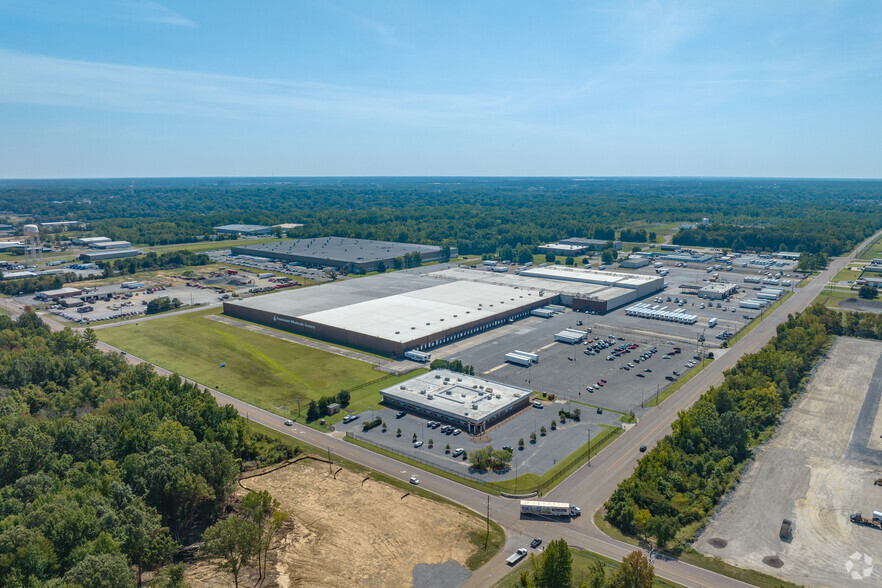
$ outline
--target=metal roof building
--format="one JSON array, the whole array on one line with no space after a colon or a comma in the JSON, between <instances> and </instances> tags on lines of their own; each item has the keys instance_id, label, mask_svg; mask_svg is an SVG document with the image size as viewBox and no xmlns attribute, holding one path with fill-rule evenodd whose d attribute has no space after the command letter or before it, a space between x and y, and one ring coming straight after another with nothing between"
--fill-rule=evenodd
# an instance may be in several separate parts
<instances>
[{"instance_id":1,"label":"metal roof building","mask_svg":"<svg viewBox=\"0 0 882 588\"><path fill-rule=\"evenodd\" d=\"M88 237L72 238L71 243L75 245L86 246L92 245L98 243L104 243L111 242L111 238L100 236L96 237Z\"/></svg>"},{"instance_id":2,"label":"metal roof building","mask_svg":"<svg viewBox=\"0 0 882 588\"><path fill-rule=\"evenodd\" d=\"M391 406L450 423L474 435L483 433L490 427L529 405L531 392L525 389L447 370L434 370L380 391L384 401Z\"/></svg>"},{"instance_id":3,"label":"metal roof building","mask_svg":"<svg viewBox=\"0 0 882 588\"><path fill-rule=\"evenodd\" d=\"M224 303L224 312L232 316L386 355L400 357L410 349L425 350L499 326L513 319L529 316L530 311L553 301L555 293L545 295L529 290L519 290L513 287L449 280L411 274L394 273L328 284L308 289L286 291L271 295Z\"/></svg>"},{"instance_id":4,"label":"metal roof building","mask_svg":"<svg viewBox=\"0 0 882 588\"><path fill-rule=\"evenodd\" d=\"M395 258L402 257L413 252L420 252L423 261L434 261L442 259L442 248L437 246L335 237L310 238L261 244L233 246L230 251L234 254L238 254L297 262L310 266L322 267L331 266L345 270L374 271L381 261L391 270ZM457 256L457 250L452 247L451 256Z\"/></svg>"},{"instance_id":5,"label":"metal roof building","mask_svg":"<svg viewBox=\"0 0 882 588\"><path fill-rule=\"evenodd\" d=\"M88 245L93 248L102 250L121 249L130 249L132 245L129 241L113 241L106 239L108 240L93 242Z\"/></svg>"},{"instance_id":6,"label":"metal roof building","mask_svg":"<svg viewBox=\"0 0 882 588\"><path fill-rule=\"evenodd\" d=\"M105 251L85 252L80 255L80 259L87 261L98 261L102 260L122 258L138 256L142 253L140 250L130 249L113 249Z\"/></svg>"},{"instance_id":7,"label":"metal roof building","mask_svg":"<svg viewBox=\"0 0 882 588\"><path fill-rule=\"evenodd\" d=\"M247 224L230 224L221 226L214 227L215 232L221 234L232 234L255 235L267 235L272 234L273 229L271 226Z\"/></svg>"}]
</instances>

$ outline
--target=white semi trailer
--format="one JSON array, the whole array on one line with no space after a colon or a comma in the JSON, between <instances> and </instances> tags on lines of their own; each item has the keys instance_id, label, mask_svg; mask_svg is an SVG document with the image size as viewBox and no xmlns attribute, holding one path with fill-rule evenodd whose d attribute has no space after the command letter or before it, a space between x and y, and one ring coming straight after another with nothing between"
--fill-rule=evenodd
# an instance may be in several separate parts
<instances>
[{"instance_id":1,"label":"white semi trailer","mask_svg":"<svg viewBox=\"0 0 882 588\"><path fill-rule=\"evenodd\" d=\"M530 500L522 500L520 504L521 506L521 514L550 516L567 517L575 517L581 515L581 510L576 506L569 503L550 502Z\"/></svg>"}]
</instances>

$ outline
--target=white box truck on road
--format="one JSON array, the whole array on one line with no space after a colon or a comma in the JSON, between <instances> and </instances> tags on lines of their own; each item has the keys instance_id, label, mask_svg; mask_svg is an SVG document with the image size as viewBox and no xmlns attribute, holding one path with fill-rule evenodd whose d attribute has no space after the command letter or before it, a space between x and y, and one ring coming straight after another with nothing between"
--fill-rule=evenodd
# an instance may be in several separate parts
<instances>
[{"instance_id":1,"label":"white box truck on road","mask_svg":"<svg viewBox=\"0 0 882 588\"><path fill-rule=\"evenodd\" d=\"M521 514L550 516L569 517L579 516L582 512L577 506L566 503L551 502L528 500L521 500Z\"/></svg>"}]
</instances>

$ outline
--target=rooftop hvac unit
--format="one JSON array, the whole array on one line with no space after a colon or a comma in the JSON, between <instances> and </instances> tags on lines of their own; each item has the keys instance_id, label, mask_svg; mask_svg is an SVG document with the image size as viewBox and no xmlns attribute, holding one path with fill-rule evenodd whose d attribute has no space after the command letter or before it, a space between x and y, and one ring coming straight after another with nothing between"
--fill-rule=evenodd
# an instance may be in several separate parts
<instances>
[{"instance_id":1,"label":"rooftop hvac unit","mask_svg":"<svg viewBox=\"0 0 882 588\"><path fill-rule=\"evenodd\" d=\"M441 378L440 374L436 374L435 377L436 379L440 379Z\"/></svg>"},{"instance_id":2,"label":"rooftop hvac unit","mask_svg":"<svg viewBox=\"0 0 882 588\"><path fill-rule=\"evenodd\" d=\"M447 395L452 395L452 391L453 390L449 389L445 391Z\"/></svg>"},{"instance_id":3,"label":"rooftop hvac unit","mask_svg":"<svg viewBox=\"0 0 882 588\"><path fill-rule=\"evenodd\" d=\"M494 390L490 387L488 387L484 390L488 393L492 393L493 391Z\"/></svg>"},{"instance_id":4,"label":"rooftop hvac unit","mask_svg":"<svg viewBox=\"0 0 882 588\"><path fill-rule=\"evenodd\" d=\"M463 392L461 395L462 398L465 398L466 396L465 392L464 394Z\"/></svg>"},{"instance_id":5,"label":"rooftop hvac unit","mask_svg":"<svg viewBox=\"0 0 882 588\"><path fill-rule=\"evenodd\" d=\"M458 383L459 382L462 382L462 378L460 377L461 378L457 378Z\"/></svg>"},{"instance_id":6,"label":"rooftop hvac unit","mask_svg":"<svg viewBox=\"0 0 882 588\"><path fill-rule=\"evenodd\" d=\"M434 395L430 393L430 394L427 395L427 399L430 400L434 398Z\"/></svg>"},{"instance_id":7,"label":"rooftop hvac unit","mask_svg":"<svg viewBox=\"0 0 882 588\"><path fill-rule=\"evenodd\" d=\"M401 385L400 388L402 390L406 390L406 386L405 385Z\"/></svg>"},{"instance_id":8,"label":"rooftop hvac unit","mask_svg":"<svg viewBox=\"0 0 882 588\"><path fill-rule=\"evenodd\" d=\"M472 410L476 410L478 409L478 405L475 403L473 403L472 406Z\"/></svg>"},{"instance_id":9,"label":"rooftop hvac unit","mask_svg":"<svg viewBox=\"0 0 882 588\"><path fill-rule=\"evenodd\" d=\"M497 399L501 399L501 394L497 393L496 396Z\"/></svg>"},{"instance_id":10,"label":"rooftop hvac unit","mask_svg":"<svg viewBox=\"0 0 882 588\"><path fill-rule=\"evenodd\" d=\"M424 394L427 392L424 390L420 390L419 394L420 392L420 394Z\"/></svg>"}]
</instances>

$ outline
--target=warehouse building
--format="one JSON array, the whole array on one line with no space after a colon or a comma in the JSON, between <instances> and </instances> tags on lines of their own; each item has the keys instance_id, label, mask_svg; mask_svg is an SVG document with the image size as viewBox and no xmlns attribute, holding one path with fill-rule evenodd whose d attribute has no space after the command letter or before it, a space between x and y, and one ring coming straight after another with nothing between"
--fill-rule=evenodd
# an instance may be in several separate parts
<instances>
[{"instance_id":1,"label":"warehouse building","mask_svg":"<svg viewBox=\"0 0 882 588\"><path fill-rule=\"evenodd\" d=\"M414 349L424 351L529 316L532 310L546 305L556 297L554 292L543 295L533 290L519 290L513 287L451 280L412 274L394 273L328 284L314 288L286 291L271 295L224 303L225 314L356 348L394 357L402 357L406 351Z\"/></svg>"},{"instance_id":2,"label":"warehouse building","mask_svg":"<svg viewBox=\"0 0 882 588\"><path fill-rule=\"evenodd\" d=\"M73 245L84 246L91 246L94 244L111 242L111 238L100 236L98 237L86 237L74 238L70 241Z\"/></svg>"},{"instance_id":3,"label":"warehouse building","mask_svg":"<svg viewBox=\"0 0 882 588\"><path fill-rule=\"evenodd\" d=\"M63 298L67 298L82 295L82 290L78 288L68 287L58 289L39 292L34 296L39 300L57 300Z\"/></svg>"},{"instance_id":4,"label":"warehouse building","mask_svg":"<svg viewBox=\"0 0 882 588\"><path fill-rule=\"evenodd\" d=\"M638 269L649 265L649 259L644 256L629 256L628 258L620 263L620 267L624 268L633 269Z\"/></svg>"},{"instance_id":5,"label":"warehouse building","mask_svg":"<svg viewBox=\"0 0 882 588\"><path fill-rule=\"evenodd\" d=\"M422 262L442 260L445 256L441 247L436 246L334 237L308 239L290 240L264 244L233 246L231 252L237 255L247 255L300 263L312 267L333 267L341 270L345 273L356 272L364 273L377 270L379 263L383 262L387 268L392 269L395 259L417 252L421 255ZM458 254L456 248L451 248L449 255L455 258Z\"/></svg>"},{"instance_id":6,"label":"warehouse building","mask_svg":"<svg viewBox=\"0 0 882 588\"><path fill-rule=\"evenodd\" d=\"M219 234L238 234L251 236L266 235L271 235L274 229L270 226L247 224L230 224L221 226L214 227L215 232Z\"/></svg>"},{"instance_id":7,"label":"warehouse building","mask_svg":"<svg viewBox=\"0 0 882 588\"><path fill-rule=\"evenodd\" d=\"M88 262L102 261L104 260L130 257L134 257L143 253L139 250L131 249L113 249L105 251L87 252L80 255L81 259Z\"/></svg>"},{"instance_id":8,"label":"warehouse building","mask_svg":"<svg viewBox=\"0 0 882 588\"><path fill-rule=\"evenodd\" d=\"M92 248L102 250L116 250L131 249L132 245L129 241L112 241L108 239L103 241L94 242L88 245Z\"/></svg>"},{"instance_id":9,"label":"warehouse building","mask_svg":"<svg viewBox=\"0 0 882 588\"><path fill-rule=\"evenodd\" d=\"M575 256L583 254L589 250L594 251L600 250L610 242L615 250L622 250L622 241L614 241L594 239L578 238L574 237L539 246L538 250L543 253L551 253L555 255Z\"/></svg>"},{"instance_id":10,"label":"warehouse building","mask_svg":"<svg viewBox=\"0 0 882 588\"><path fill-rule=\"evenodd\" d=\"M447 370L434 370L380 391L384 403L394 408L404 410L431 419L446 422L473 435L483 434L491 427L530 405L530 391L525 389Z\"/></svg>"}]
</instances>

